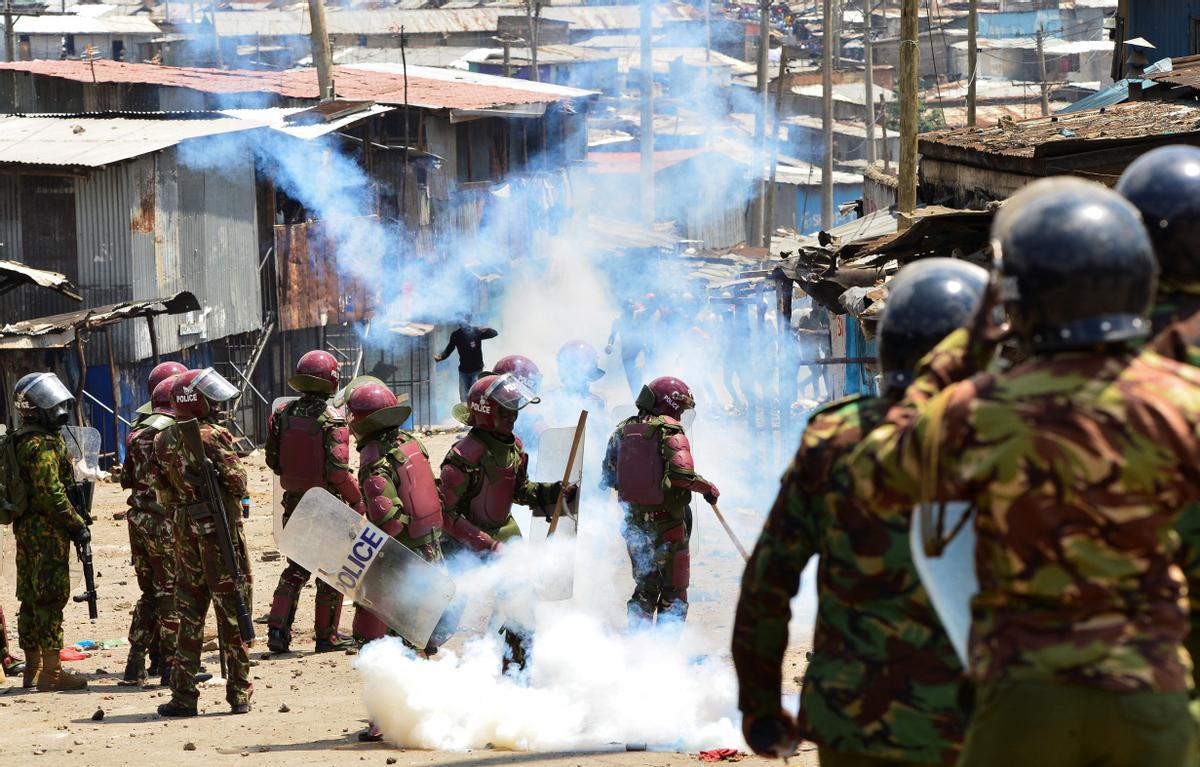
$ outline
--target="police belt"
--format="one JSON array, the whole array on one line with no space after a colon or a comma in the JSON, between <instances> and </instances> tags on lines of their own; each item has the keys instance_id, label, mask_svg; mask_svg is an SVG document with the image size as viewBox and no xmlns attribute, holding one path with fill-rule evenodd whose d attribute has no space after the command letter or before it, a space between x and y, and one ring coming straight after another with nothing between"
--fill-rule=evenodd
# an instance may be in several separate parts
<instances>
[{"instance_id":1,"label":"police belt","mask_svg":"<svg viewBox=\"0 0 1200 767\"><path fill-rule=\"evenodd\" d=\"M669 520L676 520L680 522L684 522L684 514L677 517L669 510L658 507L645 507L632 505L628 506L630 515L636 519L657 522Z\"/></svg>"},{"instance_id":2,"label":"police belt","mask_svg":"<svg viewBox=\"0 0 1200 767\"><path fill-rule=\"evenodd\" d=\"M178 506L179 511L185 514L194 521L203 521L212 518L214 514L211 505L203 502L192 504Z\"/></svg>"}]
</instances>

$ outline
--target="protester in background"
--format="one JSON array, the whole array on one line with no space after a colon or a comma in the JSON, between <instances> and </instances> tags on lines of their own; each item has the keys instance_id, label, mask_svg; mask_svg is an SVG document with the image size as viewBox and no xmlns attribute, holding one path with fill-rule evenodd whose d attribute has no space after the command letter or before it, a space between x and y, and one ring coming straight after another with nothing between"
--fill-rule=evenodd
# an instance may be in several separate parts
<instances>
[{"instance_id":1,"label":"protester in background","mask_svg":"<svg viewBox=\"0 0 1200 767\"><path fill-rule=\"evenodd\" d=\"M618 339L621 347L621 360L632 397L635 396L641 385L641 373L638 367L638 358L644 354L649 355L647 332L651 312L646 305L634 299L628 299L623 303L622 312L614 321L605 349L605 354L611 354ZM652 293L648 298L653 299Z\"/></svg>"},{"instance_id":2,"label":"protester in background","mask_svg":"<svg viewBox=\"0 0 1200 767\"><path fill-rule=\"evenodd\" d=\"M441 362L448 358L452 351L457 351L459 358L459 390L460 402L466 402L471 388L484 369L481 341L497 337L498 331L489 327L475 326L471 324L472 314L466 313L460 319L458 328L451 333L447 345L441 353L435 356L435 361Z\"/></svg>"}]
</instances>

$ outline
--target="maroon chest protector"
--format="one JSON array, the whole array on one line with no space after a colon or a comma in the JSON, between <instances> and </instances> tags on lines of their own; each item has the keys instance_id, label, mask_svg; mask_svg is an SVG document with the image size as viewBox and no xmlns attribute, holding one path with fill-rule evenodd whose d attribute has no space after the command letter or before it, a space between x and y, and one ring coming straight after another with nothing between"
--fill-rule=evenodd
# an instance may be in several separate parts
<instances>
[{"instance_id":1,"label":"maroon chest protector","mask_svg":"<svg viewBox=\"0 0 1200 767\"><path fill-rule=\"evenodd\" d=\"M665 495L662 485L665 472L665 466L660 450L660 436L658 427L649 423L634 421L623 426L618 449L617 474L618 497L621 502L639 505L658 505L664 503Z\"/></svg>"}]
</instances>

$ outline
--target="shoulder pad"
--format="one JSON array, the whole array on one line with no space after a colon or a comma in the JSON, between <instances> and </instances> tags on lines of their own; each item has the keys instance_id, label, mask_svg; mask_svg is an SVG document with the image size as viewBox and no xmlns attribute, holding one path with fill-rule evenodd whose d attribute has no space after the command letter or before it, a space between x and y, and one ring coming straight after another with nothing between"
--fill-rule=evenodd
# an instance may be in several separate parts
<instances>
[{"instance_id":1,"label":"shoulder pad","mask_svg":"<svg viewBox=\"0 0 1200 767\"><path fill-rule=\"evenodd\" d=\"M451 448L451 452L459 457L469 464L473 465L479 463L486 450L486 446L478 439L468 433Z\"/></svg>"},{"instance_id":2,"label":"shoulder pad","mask_svg":"<svg viewBox=\"0 0 1200 767\"><path fill-rule=\"evenodd\" d=\"M523 443L519 436L514 434L514 443L518 450L524 453Z\"/></svg>"},{"instance_id":3,"label":"shoulder pad","mask_svg":"<svg viewBox=\"0 0 1200 767\"><path fill-rule=\"evenodd\" d=\"M274 410L273 413L276 414L284 411L288 409L290 405L300 400L289 400L280 403Z\"/></svg>"},{"instance_id":4,"label":"shoulder pad","mask_svg":"<svg viewBox=\"0 0 1200 767\"><path fill-rule=\"evenodd\" d=\"M140 420L139 428L151 430L156 432L161 431L171 426L176 421L169 416L161 413L155 413Z\"/></svg>"},{"instance_id":5,"label":"shoulder pad","mask_svg":"<svg viewBox=\"0 0 1200 767\"><path fill-rule=\"evenodd\" d=\"M809 413L808 420L811 421L821 415L828 414L847 406L868 398L866 394L857 393L830 401L816 408Z\"/></svg>"},{"instance_id":6,"label":"shoulder pad","mask_svg":"<svg viewBox=\"0 0 1200 767\"><path fill-rule=\"evenodd\" d=\"M331 405L327 405L324 414L325 418L330 420L343 421L345 420L345 416L342 411Z\"/></svg>"},{"instance_id":7,"label":"shoulder pad","mask_svg":"<svg viewBox=\"0 0 1200 767\"><path fill-rule=\"evenodd\" d=\"M360 461L360 466L367 466L376 462L381 456L381 447L377 439L359 447Z\"/></svg>"}]
</instances>

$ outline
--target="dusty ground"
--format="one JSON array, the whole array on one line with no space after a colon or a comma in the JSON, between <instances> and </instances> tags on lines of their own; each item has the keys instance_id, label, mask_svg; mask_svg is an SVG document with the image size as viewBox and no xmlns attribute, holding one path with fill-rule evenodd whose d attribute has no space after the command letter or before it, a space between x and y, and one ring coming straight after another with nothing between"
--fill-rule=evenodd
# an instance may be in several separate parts
<instances>
[{"instance_id":1,"label":"dusty ground","mask_svg":"<svg viewBox=\"0 0 1200 767\"><path fill-rule=\"evenodd\" d=\"M385 744L358 744L355 736L366 722L352 657L342 654L312 655L312 638L303 632L312 625L312 583L302 597L293 647L301 652L277 659L264 659L266 626L260 624L260 640L253 650L254 711L244 716L229 716L222 686L202 688L200 717L188 720L163 720L154 709L170 697L162 687L133 688L116 685L126 657L127 646L97 651L85 660L68 664L73 670L89 674L89 691L52 694L21 690L19 677L0 686L0 713L5 735L0 740L0 764L98 765L151 764L327 765L353 763L415 765L491 765L528 764L580 767L587 765L698 765L696 754L625 751L617 744L612 752L529 753L483 750L462 753L404 750ZM125 508L124 492L111 481L98 487L93 531L100 618L89 622L85 605L68 604L65 628L66 642L125 638L137 588L130 564L126 524L113 516ZM731 620L740 568L710 518L693 569L695 581L692 620L726 633ZM271 558L276 549L271 533L270 475L257 455L247 459L251 477L252 517L247 523L254 577L254 616L265 616L284 560ZM0 593L15 644L16 610L10 561ZM801 670L803 647L790 649L784 676L789 682ZM427 441L432 456L442 456L453 435L441 435ZM815 750L808 750L791 764L816 765ZM219 668L216 652L209 652L203 661L214 673ZM348 604L341 623L348 633L352 610ZM751 757L745 763L766 763Z\"/></svg>"}]
</instances>

